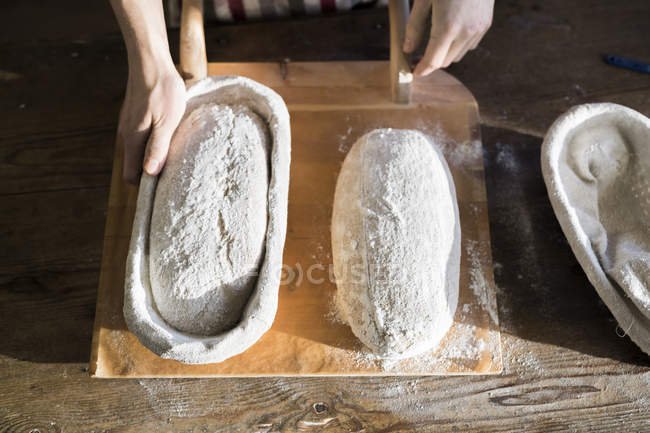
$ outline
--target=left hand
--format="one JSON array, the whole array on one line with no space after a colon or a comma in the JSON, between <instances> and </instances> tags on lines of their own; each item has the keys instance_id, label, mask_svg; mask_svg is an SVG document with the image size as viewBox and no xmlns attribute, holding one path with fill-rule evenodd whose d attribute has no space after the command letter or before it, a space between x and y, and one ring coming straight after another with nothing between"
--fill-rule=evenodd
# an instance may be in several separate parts
<instances>
[{"instance_id":1,"label":"left hand","mask_svg":"<svg viewBox=\"0 0 650 433\"><path fill-rule=\"evenodd\" d=\"M422 76L427 75L437 69L447 67L453 62L457 62L470 50L475 49L492 23L494 0L415 0L407 25L403 50L408 53L413 52L419 45L424 35L427 19L430 12L432 19L431 32L424 56L414 70L414 76Z\"/></svg>"},{"instance_id":2,"label":"left hand","mask_svg":"<svg viewBox=\"0 0 650 433\"><path fill-rule=\"evenodd\" d=\"M174 66L168 51L162 51L159 57L170 59L164 67L152 66L130 65L129 75L125 99L120 114L118 134L124 145L123 178L130 183L137 184L143 169L148 174L154 176L159 174L166 160L172 136L184 113L186 105L186 92L184 83Z\"/></svg>"}]
</instances>

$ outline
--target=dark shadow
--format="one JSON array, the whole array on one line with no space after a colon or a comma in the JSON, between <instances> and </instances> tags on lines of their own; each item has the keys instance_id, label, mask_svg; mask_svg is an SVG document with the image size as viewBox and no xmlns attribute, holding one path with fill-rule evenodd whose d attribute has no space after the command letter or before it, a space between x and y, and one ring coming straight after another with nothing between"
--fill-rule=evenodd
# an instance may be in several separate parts
<instances>
[{"instance_id":1,"label":"dark shadow","mask_svg":"<svg viewBox=\"0 0 650 433\"><path fill-rule=\"evenodd\" d=\"M17 360L44 363L85 363L89 361L95 305L98 268L84 270L55 272L48 271L25 274L0 282L0 328L2 332L0 339L0 354Z\"/></svg>"},{"instance_id":2,"label":"dark shadow","mask_svg":"<svg viewBox=\"0 0 650 433\"><path fill-rule=\"evenodd\" d=\"M650 359L627 337L617 336L617 323L590 283L574 256L551 207L542 175L540 161L541 138L497 128L483 127L482 132L492 247L501 331L524 339L569 348L583 353L644 366L650 366Z\"/></svg>"},{"instance_id":3,"label":"dark shadow","mask_svg":"<svg viewBox=\"0 0 650 433\"><path fill-rule=\"evenodd\" d=\"M386 9L370 8L323 16L307 16L258 21L240 22L231 24L206 22L205 33L207 59L212 62L262 62L307 61L388 60L389 56L388 14ZM179 29L168 29L168 37L173 58L178 64ZM250 35L264 35L262 39Z\"/></svg>"}]
</instances>

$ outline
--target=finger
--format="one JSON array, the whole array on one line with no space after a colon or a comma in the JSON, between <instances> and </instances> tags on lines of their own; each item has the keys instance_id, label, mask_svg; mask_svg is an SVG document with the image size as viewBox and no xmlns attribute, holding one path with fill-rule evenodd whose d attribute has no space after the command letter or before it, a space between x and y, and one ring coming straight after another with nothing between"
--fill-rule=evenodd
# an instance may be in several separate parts
<instances>
[{"instance_id":1,"label":"finger","mask_svg":"<svg viewBox=\"0 0 650 433\"><path fill-rule=\"evenodd\" d=\"M443 63L443 67L447 68L450 64L458 59L462 58L467 51L469 43L471 42L471 39L463 39L465 40L456 39L452 43L447 54Z\"/></svg>"},{"instance_id":2,"label":"finger","mask_svg":"<svg viewBox=\"0 0 650 433\"><path fill-rule=\"evenodd\" d=\"M452 61L453 62L457 62L461 60L469 51L476 49L479 43L487 32L487 29L471 38L467 42L464 49L460 51Z\"/></svg>"},{"instance_id":3,"label":"finger","mask_svg":"<svg viewBox=\"0 0 650 433\"><path fill-rule=\"evenodd\" d=\"M416 67L413 73L415 77L427 75L435 70L440 68L446 56L450 46L453 41L453 37L448 33L443 35L433 34L428 43L425 53L422 59Z\"/></svg>"},{"instance_id":4,"label":"finger","mask_svg":"<svg viewBox=\"0 0 650 433\"><path fill-rule=\"evenodd\" d=\"M467 44L465 50L456 57L453 61L454 62L458 62L470 51L476 48L482 37L483 36L479 34L470 40Z\"/></svg>"},{"instance_id":5,"label":"finger","mask_svg":"<svg viewBox=\"0 0 650 433\"><path fill-rule=\"evenodd\" d=\"M171 139L174 129L167 124L162 124L153 128L146 147L143 167L145 172L152 176L158 175L163 166L167 156Z\"/></svg>"},{"instance_id":6,"label":"finger","mask_svg":"<svg viewBox=\"0 0 650 433\"><path fill-rule=\"evenodd\" d=\"M476 49L477 46L481 39L482 35L478 34L480 35L475 36L468 44L467 51L468 52L472 50Z\"/></svg>"},{"instance_id":7,"label":"finger","mask_svg":"<svg viewBox=\"0 0 650 433\"><path fill-rule=\"evenodd\" d=\"M149 130L139 130L141 131L136 131L126 136L119 134L124 146L123 169L123 178L126 182L134 184L138 183L142 168L142 163L146 142L149 134Z\"/></svg>"},{"instance_id":8,"label":"finger","mask_svg":"<svg viewBox=\"0 0 650 433\"><path fill-rule=\"evenodd\" d=\"M473 42L473 40L469 40L466 44L464 48L451 60L450 64L452 63L459 62L471 49L471 45Z\"/></svg>"},{"instance_id":9,"label":"finger","mask_svg":"<svg viewBox=\"0 0 650 433\"><path fill-rule=\"evenodd\" d=\"M423 38L426 28L427 20L430 14L431 6L431 0L415 0L412 10L407 23L405 34L405 38L403 46L403 50L408 53L413 52L419 45Z\"/></svg>"},{"instance_id":10,"label":"finger","mask_svg":"<svg viewBox=\"0 0 650 433\"><path fill-rule=\"evenodd\" d=\"M473 43L471 47L470 46L470 50L476 49L483 38L489 29L490 28L488 28L477 36L473 41Z\"/></svg>"},{"instance_id":11,"label":"finger","mask_svg":"<svg viewBox=\"0 0 650 433\"><path fill-rule=\"evenodd\" d=\"M478 40L480 40L480 35L471 38L467 40L463 49L459 50L455 57L452 59L450 63L459 62L469 51L473 49L472 47L478 44Z\"/></svg>"}]
</instances>

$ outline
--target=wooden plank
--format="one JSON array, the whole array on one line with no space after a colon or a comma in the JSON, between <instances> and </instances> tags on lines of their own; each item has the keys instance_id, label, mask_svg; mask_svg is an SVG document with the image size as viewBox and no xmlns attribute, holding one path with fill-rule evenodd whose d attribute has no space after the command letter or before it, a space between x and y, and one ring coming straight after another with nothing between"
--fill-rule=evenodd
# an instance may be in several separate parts
<instances>
[{"instance_id":1,"label":"wooden plank","mask_svg":"<svg viewBox=\"0 0 650 433\"><path fill-rule=\"evenodd\" d=\"M124 185L121 179L122 147L117 145L106 229L103 264L100 277L91 361L91 374L96 377L168 377L290 375L386 375L495 373L501 371L501 356L489 243L489 229L476 104L471 96L459 82L441 71L413 86L413 104L404 106L391 103L388 64L384 62L332 62L328 63L266 64L210 64L212 74L237 73L273 86L287 101L292 121L292 162L287 235L284 257L286 281L280 288L278 312L271 330L246 352L218 364L192 366L159 358L139 343L127 329L122 316L124 270L137 191ZM330 305L336 287L331 276L330 225L332 203L338 171L347 151L358 137L371 130L382 127L417 129L429 134L451 155L457 155L460 148L472 151L462 159L452 158L450 164L458 195L462 232L462 250L459 304L453 327L438 349L409 360L387 363L370 358L361 351L361 346L348 326L332 321ZM367 99L351 91L362 85L374 91ZM330 95L326 101L320 101L320 95Z\"/></svg>"}]
</instances>

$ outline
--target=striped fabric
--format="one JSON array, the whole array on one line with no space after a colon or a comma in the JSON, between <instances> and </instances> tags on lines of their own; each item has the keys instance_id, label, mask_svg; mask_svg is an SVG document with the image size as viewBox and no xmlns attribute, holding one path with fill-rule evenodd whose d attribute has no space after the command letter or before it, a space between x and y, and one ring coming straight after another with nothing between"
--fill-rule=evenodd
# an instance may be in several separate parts
<instances>
[{"instance_id":1,"label":"striped fabric","mask_svg":"<svg viewBox=\"0 0 650 433\"><path fill-rule=\"evenodd\" d=\"M348 10L361 7L386 6L388 0L204 0L204 12L206 21L229 22L238 22L250 20L263 20L281 17L311 15L318 15L322 13L329 13ZM165 0L167 25L171 27L179 27L182 0Z\"/></svg>"}]
</instances>

